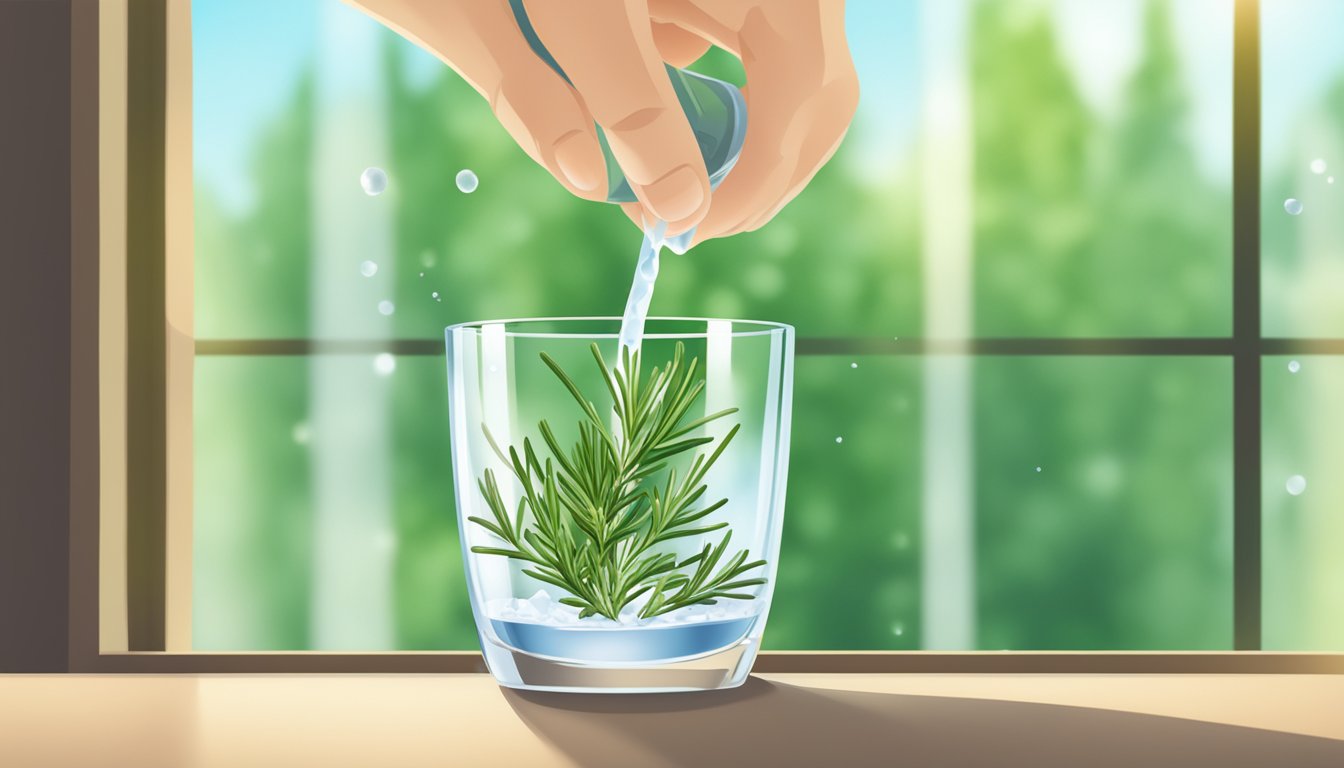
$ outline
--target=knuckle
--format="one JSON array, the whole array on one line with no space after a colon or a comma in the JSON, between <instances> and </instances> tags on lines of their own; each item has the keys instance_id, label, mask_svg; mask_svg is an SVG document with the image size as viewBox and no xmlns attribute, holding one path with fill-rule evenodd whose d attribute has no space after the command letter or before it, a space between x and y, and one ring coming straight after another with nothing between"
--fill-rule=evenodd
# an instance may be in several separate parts
<instances>
[{"instance_id":1,"label":"knuckle","mask_svg":"<svg viewBox=\"0 0 1344 768\"><path fill-rule=\"evenodd\" d=\"M621 132L632 132L645 128L663 119L668 113L667 107L662 105L654 106L632 106L628 108L613 110L609 120L604 123L611 130Z\"/></svg>"}]
</instances>

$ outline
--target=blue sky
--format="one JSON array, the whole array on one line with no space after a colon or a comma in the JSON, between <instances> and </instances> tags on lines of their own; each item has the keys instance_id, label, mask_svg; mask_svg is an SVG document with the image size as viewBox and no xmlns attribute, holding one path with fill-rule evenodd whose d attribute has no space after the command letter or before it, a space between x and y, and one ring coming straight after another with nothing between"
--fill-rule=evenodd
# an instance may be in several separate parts
<instances>
[{"instance_id":1,"label":"blue sky","mask_svg":"<svg viewBox=\"0 0 1344 768\"><path fill-rule=\"evenodd\" d=\"M323 13L360 14L335 0L193 0L195 166L198 178L218 193L230 209L246 209L251 203L247 166L250 147L260 129L291 98L298 76L318 51ZM907 152L919 124L920 80L919 2L912 0L851 0L846 7L850 44L864 91L855 133L868 167L887 168ZM1264 4L1265 154L1270 163L1287 155L1292 126L1330 80L1344 72L1344 3L1337 0L1275 0ZM1230 48L1231 0L1175 0L1177 31L1194 112L1190 130L1206 172L1216 178L1230 178ZM1139 24L1144 0L1045 0L1064 52L1085 97L1103 115L1111 109L1140 52ZM444 65L406 43L412 79L430 79Z\"/></svg>"},{"instance_id":2,"label":"blue sky","mask_svg":"<svg viewBox=\"0 0 1344 768\"><path fill-rule=\"evenodd\" d=\"M314 59L321 35L320 22L324 12L359 14L334 0L193 0L194 111L195 161L197 176L219 194L231 209L245 209L251 202L247 166L250 146L266 121L279 112L290 97L304 66ZM917 4L884 0L851 0L848 9L850 43L863 84L862 137L875 154L896 156L911 139L918 118L914 110L897 107L918 103ZM406 43L408 66L412 80L431 78L445 66L436 59Z\"/></svg>"}]
</instances>

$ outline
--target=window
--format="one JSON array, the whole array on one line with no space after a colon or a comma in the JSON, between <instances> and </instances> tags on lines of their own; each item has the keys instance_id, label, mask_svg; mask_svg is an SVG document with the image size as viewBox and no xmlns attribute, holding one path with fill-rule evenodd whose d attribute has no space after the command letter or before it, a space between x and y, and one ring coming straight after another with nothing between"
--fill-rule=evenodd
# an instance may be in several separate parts
<instances>
[{"instance_id":1,"label":"window","mask_svg":"<svg viewBox=\"0 0 1344 768\"><path fill-rule=\"evenodd\" d=\"M1344 532L1344 488L1332 468L1339 467L1344 445L1338 436L1342 418L1339 399L1344 329L1344 187L1344 55L1322 32L1344 22L1344 7L1318 0L1265 3L1262 24L1263 69L1262 232L1263 327L1265 335L1279 339L1264 363L1264 648L1278 650L1340 650L1344 645L1344 618L1336 608L1344 597L1344 561L1326 548ZM1301 212L1292 216L1290 199L1299 201Z\"/></svg>"},{"instance_id":2,"label":"window","mask_svg":"<svg viewBox=\"0 0 1344 768\"><path fill-rule=\"evenodd\" d=\"M1220 651L1341 649L1344 626L1311 616L1338 597L1339 572L1321 543L1341 526L1326 470L1333 446L1316 415L1329 410L1340 371L1318 356L1330 352L1329 248L1344 238L1308 216L1333 190L1309 162L1327 156L1344 114L1322 93L1344 73L1322 37L1311 82L1277 110L1275 33L1300 57L1292 20L1336 11L1300 1L1264 9L1265 192L1259 191L1257 4L1199 0L901 3L851 0L846 13L864 95L847 143L804 193L767 227L669 259L659 284L654 313L758 318L794 323L799 334L791 471L783 553L766 650ZM613 314L624 298L637 234L616 210L572 199L516 148L475 93L444 65L336 0L279 3L191 0L193 354L165 358L190 379L190 504L128 524L167 527L160 573L175 597L129 591L151 614L167 603L173 651L430 651L475 649L453 512L441 331L450 322L495 317ZM386 170L388 191L370 197L358 182L367 166ZM1282 202L1304 183L1315 183L1302 216L1288 216ZM712 53L695 66L737 80L735 61ZM1264 303L1256 228L1244 213L1264 212ZM462 167L481 179L470 195L454 187ZM1311 492L1295 495L1284 483L1303 475ZM190 537L172 535L184 515Z\"/></svg>"}]
</instances>

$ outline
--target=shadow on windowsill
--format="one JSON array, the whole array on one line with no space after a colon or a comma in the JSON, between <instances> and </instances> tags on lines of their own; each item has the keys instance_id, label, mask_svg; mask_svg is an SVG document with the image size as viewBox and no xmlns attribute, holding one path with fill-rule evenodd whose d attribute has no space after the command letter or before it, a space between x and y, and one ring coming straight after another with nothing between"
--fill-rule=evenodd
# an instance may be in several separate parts
<instances>
[{"instance_id":1,"label":"shadow on windowsill","mask_svg":"<svg viewBox=\"0 0 1344 768\"><path fill-rule=\"evenodd\" d=\"M1153 715L1060 705L977 699L856 692L800 687L751 678L737 690L696 693L627 695L547 693L504 689L506 700L531 731L582 766L788 766L1034 766L1256 766L1344 766L1344 741Z\"/></svg>"}]
</instances>

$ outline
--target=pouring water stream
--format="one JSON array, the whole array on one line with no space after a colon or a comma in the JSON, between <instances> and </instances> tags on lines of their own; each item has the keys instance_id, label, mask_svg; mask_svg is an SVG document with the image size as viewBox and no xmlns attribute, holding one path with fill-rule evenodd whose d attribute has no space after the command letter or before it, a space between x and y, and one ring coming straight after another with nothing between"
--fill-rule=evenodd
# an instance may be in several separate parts
<instances>
[{"instance_id":1,"label":"pouring water stream","mask_svg":"<svg viewBox=\"0 0 1344 768\"><path fill-rule=\"evenodd\" d=\"M659 221L651 228L645 230L630 291L621 324L619 342L622 350L629 349L632 354L639 351L659 268L660 253L665 244L666 223Z\"/></svg>"}]
</instances>

